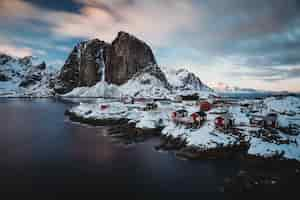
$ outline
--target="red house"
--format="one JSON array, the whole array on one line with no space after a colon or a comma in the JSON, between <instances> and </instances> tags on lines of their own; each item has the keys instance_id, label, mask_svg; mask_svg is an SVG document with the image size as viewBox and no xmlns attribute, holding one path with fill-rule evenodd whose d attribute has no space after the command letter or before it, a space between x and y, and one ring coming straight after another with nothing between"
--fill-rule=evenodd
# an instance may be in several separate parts
<instances>
[{"instance_id":1,"label":"red house","mask_svg":"<svg viewBox=\"0 0 300 200\"><path fill-rule=\"evenodd\" d=\"M219 116L216 118L215 119L215 127L217 128L226 129L230 128L234 126L234 121L233 117L227 114L221 116Z\"/></svg>"},{"instance_id":2,"label":"red house","mask_svg":"<svg viewBox=\"0 0 300 200\"><path fill-rule=\"evenodd\" d=\"M266 115L264 120L264 124L265 128L278 128L278 115L275 113L270 113Z\"/></svg>"},{"instance_id":3,"label":"red house","mask_svg":"<svg viewBox=\"0 0 300 200\"><path fill-rule=\"evenodd\" d=\"M200 103L200 110L203 111L207 112L208 111L211 109L211 105L208 101L204 101Z\"/></svg>"},{"instance_id":4,"label":"red house","mask_svg":"<svg viewBox=\"0 0 300 200\"><path fill-rule=\"evenodd\" d=\"M100 110L105 110L109 108L109 105L100 105Z\"/></svg>"},{"instance_id":5,"label":"red house","mask_svg":"<svg viewBox=\"0 0 300 200\"><path fill-rule=\"evenodd\" d=\"M225 119L222 117L220 116L216 118L215 121L215 125L217 128L220 127L224 127L225 123Z\"/></svg>"}]
</instances>

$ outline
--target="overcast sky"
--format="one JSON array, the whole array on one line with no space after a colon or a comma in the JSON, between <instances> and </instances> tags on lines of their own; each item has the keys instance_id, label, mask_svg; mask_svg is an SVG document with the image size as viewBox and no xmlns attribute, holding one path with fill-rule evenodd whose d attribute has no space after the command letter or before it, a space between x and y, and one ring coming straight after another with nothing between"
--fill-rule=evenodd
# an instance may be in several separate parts
<instances>
[{"instance_id":1,"label":"overcast sky","mask_svg":"<svg viewBox=\"0 0 300 200\"><path fill-rule=\"evenodd\" d=\"M175 68L186 68L196 73L205 82L211 85L222 82L235 86L271 90L279 90L300 91L300 1L293 0L177 0L52 0L0 0L0 52L5 52L17 56L34 55L46 60L50 64L62 65L73 47L78 41L96 38L110 42L120 30L126 31L147 42L152 47L160 65Z\"/></svg>"}]
</instances>

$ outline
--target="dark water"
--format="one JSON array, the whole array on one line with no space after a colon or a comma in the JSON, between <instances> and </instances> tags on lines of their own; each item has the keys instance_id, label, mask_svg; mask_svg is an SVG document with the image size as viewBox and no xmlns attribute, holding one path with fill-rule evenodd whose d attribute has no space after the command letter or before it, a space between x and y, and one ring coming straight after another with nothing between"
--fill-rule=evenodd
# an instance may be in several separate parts
<instances>
[{"instance_id":1,"label":"dark water","mask_svg":"<svg viewBox=\"0 0 300 200\"><path fill-rule=\"evenodd\" d=\"M88 195L96 193L102 198L104 193L114 197L122 195L122 198L157 199L169 198L178 199L193 197L199 197L199 199L224 199L224 194L220 192L224 178L237 173L238 163L231 161L185 161L177 159L172 153L162 153L154 151L153 148L156 143L156 139L137 145L126 147L115 142L111 138L103 136L105 129L85 126L69 122L64 116L65 109L71 105L57 101L44 99L38 100L6 99L0 99L0 194L7 193L17 195L22 194L24 198L28 195L32 196L49 197L69 193L69 197L77 197L81 194Z\"/></svg>"}]
</instances>

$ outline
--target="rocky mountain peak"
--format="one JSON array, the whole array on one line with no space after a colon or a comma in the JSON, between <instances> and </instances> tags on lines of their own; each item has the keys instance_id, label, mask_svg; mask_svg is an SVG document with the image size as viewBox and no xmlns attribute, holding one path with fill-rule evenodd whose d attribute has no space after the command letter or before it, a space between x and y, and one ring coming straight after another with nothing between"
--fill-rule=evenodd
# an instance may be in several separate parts
<instances>
[{"instance_id":1,"label":"rocky mountain peak","mask_svg":"<svg viewBox=\"0 0 300 200\"><path fill-rule=\"evenodd\" d=\"M71 91L74 87L88 86L92 86L100 81L104 81L118 85L124 84L138 72L149 66L157 64L150 47L146 43L127 33L120 31L114 41L111 44L97 39L82 42L76 45L70 54L60 73L57 83L55 85L56 92L61 93L65 93Z\"/></svg>"},{"instance_id":2,"label":"rocky mountain peak","mask_svg":"<svg viewBox=\"0 0 300 200\"><path fill-rule=\"evenodd\" d=\"M206 85L205 85L197 75L185 69L181 69L175 70L177 69L171 69L163 68L167 77L167 78L171 85L174 90L185 91L185 90L198 91L203 91L203 90L207 91L211 91L213 90Z\"/></svg>"},{"instance_id":3,"label":"rocky mountain peak","mask_svg":"<svg viewBox=\"0 0 300 200\"><path fill-rule=\"evenodd\" d=\"M10 56L5 54L0 53L0 65L4 65L8 62L14 59Z\"/></svg>"}]
</instances>

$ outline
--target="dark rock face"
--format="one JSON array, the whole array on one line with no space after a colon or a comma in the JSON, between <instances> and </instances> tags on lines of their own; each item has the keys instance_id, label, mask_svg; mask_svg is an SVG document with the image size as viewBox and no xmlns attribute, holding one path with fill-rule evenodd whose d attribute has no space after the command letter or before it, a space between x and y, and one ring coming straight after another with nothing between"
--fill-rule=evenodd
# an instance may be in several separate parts
<instances>
[{"instance_id":1,"label":"dark rock face","mask_svg":"<svg viewBox=\"0 0 300 200\"><path fill-rule=\"evenodd\" d=\"M178 86L174 86L176 87L173 89L186 90L190 90L188 89L195 90L203 90L212 91L207 85L203 84L199 77L195 75L195 74L188 71L184 69L178 69L180 70L176 71L176 76L178 76L181 82L182 83Z\"/></svg>"},{"instance_id":2,"label":"dark rock face","mask_svg":"<svg viewBox=\"0 0 300 200\"><path fill-rule=\"evenodd\" d=\"M107 61L107 68L106 72L107 82L112 83L119 85L124 83L128 81L135 74L141 70L147 67L147 66L156 64L154 56L150 47L145 43L132 36L127 33L123 32L119 32L117 37L112 43L112 47L109 56L110 57Z\"/></svg>"},{"instance_id":3,"label":"dark rock face","mask_svg":"<svg viewBox=\"0 0 300 200\"><path fill-rule=\"evenodd\" d=\"M0 73L0 81L4 81L2 82L6 81L9 81L11 79L9 77L4 74Z\"/></svg>"},{"instance_id":4,"label":"dark rock face","mask_svg":"<svg viewBox=\"0 0 300 200\"><path fill-rule=\"evenodd\" d=\"M183 85L183 87L185 87L189 85L193 86L195 88L199 88L203 85L200 79L193 74L192 73L188 73L187 76L182 79Z\"/></svg>"},{"instance_id":5,"label":"dark rock face","mask_svg":"<svg viewBox=\"0 0 300 200\"><path fill-rule=\"evenodd\" d=\"M9 61L13 59L12 57L5 54L0 54L0 65L4 65Z\"/></svg>"},{"instance_id":6,"label":"dark rock face","mask_svg":"<svg viewBox=\"0 0 300 200\"><path fill-rule=\"evenodd\" d=\"M150 65L155 65L156 63L154 56L150 47L145 43L125 32L119 32L117 38L110 44L96 39L79 43L72 51L62 69L54 88L57 93L65 93L71 91L74 87L89 86L93 86L99 81L104 80L109 83L120 85L126 82L134 76L138 72Z\"/></svg>"},{"instance_id":7,"label":"dark rock face","mask_svg":"<svg viewBox=\"0 0 300 200\"><path fill-rule=\"evenodd\" d=\"M137 78L137 79L144 74L148 74L155 77L162 82L164 87L168 89L171 89L171 86L167 79L165 74L164 73L160 68L159 66L155 64L156 65L149 65L148 67L144 68L136 73L132 78L134 79ZM151 80L143 80L145 81L141 82L143 84L151 84Z\"/></svg>"},{"instance_id":8,"label":"dark rock face","mask_svg":"<svg viewBox=\"0 0 300 200\"><path fill-rule=\"evenodd\" d=\"M27 56L23 58L21 58L18 60L20 64L24 65L28 65L31 64L32 56Z\"/></svg>"},{"instance_id":9,"label":"dark rock face","mask_svg":"<svg viewBox=\"0 0 300 200\"><path fill-rule=\"evenodd\" d=\"M33 85L42 80L43 76L43 74L42 72L46 69L46 65L44 61L43 63L39 64L40 65L33 66L27 71L22 81L20 82L19 86L22 87L27 87L31 85Z\"/></svg>"},{"instance_id":10,"label":"dark rock face","mask_svg":"<svg viewBox=\"0 0 300 200\"><path fill-rule=\"evenodd\" d=\"M96 84L100 79L103 75L103 70L105 61L104 52L111 46L104 42L94 38L94 40L82 42L75 46L68 58L62 69L58 78L58 82L55 86L56 92L61 93L65 93L71 90L76 87L85 86L92 86Z\"/></svg>"}]
</instances>

